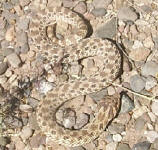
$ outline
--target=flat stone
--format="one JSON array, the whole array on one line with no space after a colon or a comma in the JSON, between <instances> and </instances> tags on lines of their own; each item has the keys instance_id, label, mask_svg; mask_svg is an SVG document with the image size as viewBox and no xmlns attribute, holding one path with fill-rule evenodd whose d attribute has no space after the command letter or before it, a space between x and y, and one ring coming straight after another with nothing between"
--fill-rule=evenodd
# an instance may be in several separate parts
<instances>
[{"instance_id":1,"label":"flat stone","mask_svg":"<svg viewBox=\"0 0 158 150\"><path fill-rule=\"evenodd\" d=\"M133 21L134 22L138 17L137 13L130 7L122 7L118 12L118 17L120 20L127 21Z\"/></svg>"},{"instance_id":2,"label":"flat stone","mask_svg":"<svg viewBox=\"0 0 158 150\"><path fill-rule=\"evenodd\" d=\"M8 68L7 63L3 62L1 63L0 64L0 76L1 74L2 76L3 72L4 74L7 69Z\"/></svg>"},{"instance_id":3,"label":"flat stone","mask_svg":"<svg viewBox=\"0 0 158 150\"><path fill-rule=\"evenodd\" d=\"M119 134L114 134L113 136L113 140L116 142L120 142L122 140L122 136Z\"/></svg>"},{"instance_id":4,"label":"flat stone","mask_svg":"<svg viewBox=\"0 0 158 150\"><path fill-rule=\"evenodd\" d=\"M132 90L136 92L139 92L144 89L146 82L145 84L145 80L139 75L138 74L131 76L130 81L130 85Z\"/></svg>"},{"instance_id":5,"label":"flat stone","mask_svg":"<svg viewBox=\"0 0 158 150\"><path fill-rule=\"evenodd\" d=\"M132 150L149 150L151 143L150 143L146 141L138 143L133 146Z\"/></svg>"},{"instance_id":6,"label":"flat stone","mask_svg":"<svg viewBox=\"0 0 158 150\"><path fill-rule=\"evenodd\" d=\"M10 67L17 68L21 65L21 61L19 57L16 53L12 53L6 57L8 61L8 63L12 66Z\"/></svg>"},{"instance_id":7,"label":"flat stone","mask_svg":"<svg viewBox=\"0 0 158 150\"><path fill-rule=\"evenodd\" d=\"M111 0L98 0L100 1L96 0L93 0L93 4L95 7L96 8L100 8L104 6L105 7L106 7L113 1Z\"/></svg>"},{"instance_id":8,"label":"flat stone","mask_svg":"<svg viewBox=\"0 0 158 150\"><path fill-rule=\"evenodd\" d=\"M9 142L8 138L1 136L0 139L0 145L2 146L6 146L8 143Z\"/></svg>"},{"instance_id":9,"label":"flat stone","mask_svg":"<svg viewBox=\"0 0 158 150\"><path fill-rule=\"evenodd\" d=\"M14 49L12 48L5 48L2 52L3 56L7 56L14 52Z\"/></svg>"},{"instance_id":10,"label":"flat stone","mask_svg":"<svg viewBox=\"0 0 158 150\"><path fill-rule=\"evenodd\" d=\"M152 89L153 87L157 85L157 82L156 78L152 77L153 76L149 76L146 78L146 82L145 89L148 90Z\"/></svg>"},{"instance_id":11,"label":"flat stone","mask_svg":"<svg viewBox=\"0 0 158 150\"><path fill-rule=\"evenodd\" d=\"M128 95L123 95L121 99L121 108L120 113L125 113L130 111L134 109L134 101L132 101Z\"/></svg>"},{"instance_id":12,"label":"flat stone","mask_svg":"<svg viewBox=\"0 0 158 150\"><path fill-rule=\"evenodd\" d=\"M87 8L85 2L81 2L83 1L80 2L75 6L74 11L80 13L80 14L84 14L87 10Z\"/></svg>"},{"instance_id":13,"label":"flat stone","mask_svg":"<svg viewBox=\"0 0 158 150\"><path fill-rule=\"evenodd\" d=\"M113 18L108 22L103 25L96 30L94 34L98 37L103 38L110 38L111 39L116 36L116 24L117 22L115 17Z\"/></svg>"},{"instance_id":14,"label":"flat stone","mask_svg":"<svg viewBox=\"0 0 158 150\"><path fill-rule=\"evenodd\" d=\"M33 131L30 127L26 126L24 126L21 132L21 138L24 140L28 139L33 133Z\"/></svg>"},{"instance_id":15,"label":"flat stone","mask_svg":"<svg viewBox=\"0 0 158 150\"><path fill-rule=\"evenodd\" d=\"M99 17L104 16L107 12L105 8L96 8L92 10L92 14L97 17Z\"/></svg>"},{"instance_id":16,"label":"flat stone","mask_svg":"<svg viewBox=\"0 0 158 150\"><path fill-rule=\"evenodd\" d=\"M117 148L116 150L131 150L127 144L124 144L120 143Z\"/></svg>"},{"instance_id":17,"label":"flat stone","mask_svg":"<svg viewBox=\"0 0 158 150\"><path fill-rule=\"evenodd\" d=\"M112 123L112 124L108 126L108 131L112 134L122 133L125 129L125 126L121 124L117 123Z\"/></svg>"},{"instance_id":18,"label":"flat stone","mask_svg":"<svg viewBox=\"0 0 158 150\"><path fill-rule=\"evenodd\" d=\"M142 66L141 70L141 74L144 76L149 76L150 75L154 77L157 77L158 71L158 63L157 63L153 61L148 61Z\"/></svg>"},{"instance_id":19,"label":"flat stone","mask_svg":"<svg viewBox=\"0 0 158 150\"><path fill-rule=\"evenodd\" d=\"M29 25L29 19L25 17L21 17L17 23L17 27L22 30L25 31L28 29Z\"/></svg>"},{"instance_id":20,"label":"flat stone","mask_svg":"<svg viewBox=\"0 0 158 150\"><path fill-rule=\"evenodd\" d=\"M158 139L158 133L155 131L145 131L144 134L147 139L150 143L153 143L154 142L157 137Z\"/></svg>"},{"instance_id":21,"label":"flat stone","mask_svg":"<svg viewBox=\"0 0 158 150\"><path fill-rule=\"evenodd\" d=\"M129 56L129 57L135 61L145 61L149 55L150 54L150 50L148 49L146 49L142 47L140 48L138 48L130 51Z\"/></svg>"}]
</instances>

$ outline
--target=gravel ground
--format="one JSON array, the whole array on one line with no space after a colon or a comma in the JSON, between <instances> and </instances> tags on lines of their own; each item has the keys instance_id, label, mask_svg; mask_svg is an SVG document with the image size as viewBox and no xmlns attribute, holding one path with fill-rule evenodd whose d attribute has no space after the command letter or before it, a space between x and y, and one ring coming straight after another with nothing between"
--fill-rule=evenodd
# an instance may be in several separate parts
<instances>
[{"instance_id":1,"label":"gravel ground","mask_svg":"<svg viewBox=\"0 0 158 150\"><path fill-rule=\"evenodd\" d=\"M44 62L35 46L31 42L31 38L28 33L32 14L38 12L38 8L43 6L39 0L1 0L0 3L0 135L0 150L64 150L158 150L158 57L158 1L156 0L80 0L46 0L46 4L52 7L61 6L71 9L81 15L86 21L90 28L88 36L113 39L118 45L123 53L123 62L122 73L116 83L111 86L96 93L85 96L78 97L64 104L56 114L57 122L63 125L67 128L73 128L78 129L87 124L90 120L94 118L94 112L97 112L96 102L108 95L112 95L116 94L120 95L121 106L117 116L100 136L94 141L88 144L81 146L72 148L59 145L41 133L36 120L36 109L40 100L49 90L53 90L58 82L63 82L69 80L75 80L83 75L87 77L98 71L99 67L103 65L101 58L96 57L84 59L80 64L76 62L70 65L63 64L62 69L62 74L57 76L49 64ZM63 35L67 30L67 26L64 22L63 25L57 25L56 31ZM55 70L60 71L61 67L59 64ZM66 108L74 108L75 112ZM76 100L78 105L76 108Z\"/></svg>"}]
</instances>

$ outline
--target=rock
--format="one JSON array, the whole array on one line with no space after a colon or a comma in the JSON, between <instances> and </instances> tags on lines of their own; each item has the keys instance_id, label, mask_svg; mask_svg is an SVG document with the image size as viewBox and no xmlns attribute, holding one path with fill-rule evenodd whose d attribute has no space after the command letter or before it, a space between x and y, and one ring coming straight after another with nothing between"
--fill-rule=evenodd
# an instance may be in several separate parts
<instances>
[{"instance_id":1,"label":"rock","mask_svg":"<svg viewBox=\"0 0 158 150\"><path fill-rule=\"evenodd\" d=\"M90 97L96 101L97 101L104 98L107 94L107 89L102 89L101 91L89 94Z\"/></svg>"},{"instance_id":2,"label":"rock","mask_svg":"<svg viewBox=\"0 0 158 150\"><path fill-rule=\"evenodd\" d=\"M9 139L5 137L1 136L0 137L0 144L1 146L5 146L9 143Z\"/></svg>"},{"instance_id":3,"label":"rock","mask_svg":"<svg viewBox=\"0 0 158 150\"><path fill-rule=\"evenodd\" d=\"M135 122L135 129L138 131L142 131L140 130L144 129L145 124L145 120L143 118L139 117L138 117Z\"/></svg>"},{"instance_id":4,"label":"rock","mask_svg":"<svg viewBox=\"0 0 158 150\"><path fill-rule=\"evenodd\" d=\"M154 43L150 35L148 38L147 36L143 42L144 46L147 48L153 48L154 47Z\"/></svg>"},{"instance_id":5,"label":"rock","mask_svg":"<svg viewBox=\"0 0 158 150\"><path fill-rule=\"evenodd\" d=\"M70 150L84 150L86 149L81 146L76 146L78 147L72 147L72 149Z\"/></svg>"},{"instance_id":6,"label":"rock","mask_svg":"<svg viewBox=\"0 0 158 150\"><path fill-rule=\"evenodd\" d=\"M138 40L134 40L134 44L133 44L132 48L135 49L143 48L143 43L142 42Z\"/></svg>"},{"instance_id":7,"label":"rock","mask_svg":"<svg viewBox=\"0 0 158 150\"><path fill-rule=\"evenodd\" d=\"M157 77L158 71L158 63L152 61L148 61L142 66L141 70L141 74L144 76L149 76L150 75L154 77Z\"/></svg>"},{"instance_id":8,"label":"rock","mask_svg":"<svg viewBox=\"0 0 158 150\"><path fill-rule=\"evenodd\" d=\"M157 116L158 116L158 102L153 101L151 107L152 112Z\"/></svg>"},{"instance_id":9,"label":"rock","mask_svg":"<svg viewBox=\"0 0 158 150\"><path fill-rule=\"evenodd\" d=\"M65 115L63 120L63 124L65 128L69 128L70 129L75 125L76 121L75 112L71 110L67 109L66 108L65 114L63 115ZM62 119L61 117L60 121Z\"/></svg>"},{"instance_id":10,"label":"rock","mask_svg":"<svg viewBox=\"0 0 158 150\"><path fill-rule=\"evenodd\" d=\"M80 14L84 14L87 10L87 8L85 2L82 1L80 2L75 6L74 11L80 13Z\"/></svg>"},{"instance_id":11,"label":"rock","mask_svg":"<svg viewBox=\"0 0 158 150\"><path fill-rule=\"evenodd\" d=\"M117 123L113 123L108 126L108 132L109 130L110 134L114 134L121 133L124 131L125 131L125 126L121 124Z\"/></svg>"},{"instance_id":12,"label":"rock","mask_svg":"<svg viewBox=\"0 0 158 150\"><path fill-rule=\"evenodd\" d=\"M150 50L148 49L146 49L142 47L140 48L138 48L130 51L129 56L129 57L135 61L145 61L149 55L150 54Z\"/></svg>"},{"instance_id":13,"label":"rock","mask_svg":"<svg viewBox=\"0 0 158 150\"><path fill-rule=\"evenodd\" d=\"M21 65L21 61L19 57L16 53L12 53L6 57L8 61L8 63L12 66L10 67L17 68Z\"/></svg>"},{"instance_id":14,"label":"rock","mask_svg":"<svg viewBox=\"0 0 158 150\"><path fill-rule=\"evenodd\" d=\"M117 144L117 142L112 142L106 145L106 150L116 150Z\"/></svg>"},{"instance_id":15,"label":"rock","mask_svg":"<svg viewBox=\"0 0 158 150\"><path fill-rule=\"evenodd\" d=\"M26 54L24 53L27 53L29 51L29 47L28 43L26 43L20 46L20 52ZM20 53L18 51L14 51L18 53ZM16 48L16 50L17 50L17 49Z\"/></svg>"},{"instance_id":16,"label":"rock","mask_svg":"<svg viewBox=\"0 0 158 150\"><path fill-rule=\"evenodd\" d=\"M7 31L5 37L6 40L10 42L13 41L14 37L15 39L15 30L14 26L12 27L10 27Z\"/></svg>"},{"instance_id":17,"label":"rock","mask_svg":"<svg viewBox=\"0 0 158 150\"><path fill-rule=\"evenodd\" d=\"M42 135L38 134L34 136L30 139L30 144L32 148L38 148L40 145L45 144L46 144L46 137L44 136L40 136Z\"/></svg>"},{"instance_id":18,"label":"rock","mask_svg":"<svg viewBox=\"0 0 158 150\"><path fill-rule=\"evenodd\" d=\"M125 113L130 111L134 109L134 101L131 100L130 97L124 94L123 96L122 94L121 103L121 108L120 113Z\"/></svg>"},{"instance_id":19,"label":"rock","mask_svg":"<svg viewBox=\"0 0 158 150\"><path fill-rule=\"evenodd\" d=\"M130 85L132 90L136 92L139 92L144 89L146 82L145 84L145 80L139 75L138 74L131 76L130 81Z\"/></svg>"},{"instance_id":20,"label":"rock","mask_svg":"<svg viewBox=\"0 0 158 150\"><path fill-rule=\"evenodd\" d=\"M158 138L157 138L152 145L153 148L157 149L158 147Z\"/></svg>"},{"instance_id":21,"label":"rock","mask_svg":"<svg viewBox=\"0 0 158 150\"><path fill-rule=\"evenodd\" d=\"M158 133L155 131L145 131L144 134L147 139L150 143L153 143L154 142L157 137L158 139Z\"/></svg>"},{"instance_id":22,"label":"rock","mask_svg":"<svg viewBox=\"0 0 158 150\"><path fill-rule=\"evenodd\" d=\"M149 142L145 141L144 142L138 143L133 146L132 150L149 150L151 144Z\"/></svg>"},{"instance_id":23,"label":"rock","mask_svg":"<svg viewBox=\"0 0 158 150\"><path fill-rule=\"evenodd\" d=\"M31 129L35 130L39 130L39 127L37 121L36 116L37 115L33 114L29 117L29 125Z\"/></svg>"},{"instance_id":24,"label":"rock","mask_svg":"<svg viewBox=\"0 0 158 150\"><path fill-rule=\"evenodd\" d=\"M17 43L18 46L21 46L27 43L28 39L27 33L21 30L16 33Z\"/></svg>"},{"instance_id":25,"label":"rock","mask_svg":"<svg viewBox=\"0 0 158 150\"><path fill-rule=\"evenodd\" d=\"M7 68L8 68L7 63L3 62L1 63L0 64L0 75L1 75L6 72Z\"/></svg>"},{"instance_id":26,"label":"rock","mask_svg":"<svg viewBox=\"0 0 158 150\"><path fill-rule=\"evenodd\" d=\"M69 8L74 6L75 4L74 0L62 0L63 4L64 7L68 7Z\"/></svg>"},{"instance_id":27,"label":"rock","mask_svg":"<svg viewBox=\"0 0 158 150\"><path fill-rule=\"evenodd\" d=\"M153 88L153 87L157 85L157 81L154 77L150 76L149 75L146 79L146 83L145 88L147 91Z\"/></svg>"},{"instance_id":28,"label":"rock","mask_svg":"<svg viewBox=\"0 0 158 150\"><path fill-rule=\"evenodd\" d=\"M76 129L82 128L83 126L87 124L89 119L88 115L87 115L83 113L81 114L78 116L77 115L76 123L74 127Z\"/></svg>"},{"instance_id":29,"label":"rock","mask_svg":"<svg viewBox=\"0 0 158 150\"><path fill-rule=\"evenodd\" d=\"M116 150L131 150L127 144L124 144L120 143L117 148Z\"/></svg>"},{"instance_id":30,"label":"rock","mask_svg":"<svg viewBox=\"0 0 158 150\"><path fill-rule=\"evenodd\" d=\"M116 142L120 142L122 140L122 136L120 134L117 134L113 135L113 140Z\"/></svg>"},{"instance_id":31,"label":"rock","mask_svg":"<svg viewBox=\"0 0 158 150\"><path fill-rule=\"evenodd\" d=\"M21 0L19 1L21 6L23 7L28 5L31 1L32 0Z\"/></svg>"},{"instance_id":32,"label":"rock","mask_svg":"<svg viewBox=\"0 0 158 150\"><path fill-rule=\"evenodd\" d=\"M2 52L3 56L7 56L14 52L14 49L12 48L5 48Z\"/></svg>"},{"instance_id":33,"label":"rock","mask_svg":"<svg viewBox=\"0 0 158 150\"><path fill-rule=\"evenodd\" d=\"M0 29L4 29L5 27L7 22L6 21L3 17L0 17Z\"/></svg>"},{"instance_id":34,"label":"rock","mask_svg":"<svg viewBox=\"0 0 158 150\"><path fill-rule=\"evenodd\" d=\"M109 21L97 29L94 34L98 37L103 38L110 38L111 39L116 36L116 24L117 22L115 17L113 18Z\"/></svg>"},{"instance_id":35,"label":"rock","mask_svg":"<svg viewBox=\"0 0 158 150\"><path fill-rule=\"evenodd\" d=\"M32 129L30 127L26 126L24 126L21 132L21 137L23 140L27 140L30 136L31 138L31 136L33 133Z\"/></svg>"},{"instance_id":36,"label":"rock","mask_svg":"<svg viewBox=\"0 0 158 150\"><path fill-rule=\"evenodd\" d=\"M38 105L39 101L37 99L30 97L31 98L27 98L27 101L30 106L34 108L36 108Z\"/></svg>"},{"instance_id":37,"label":"rock","mask_svg":"<svg viewBox=\"0 0 158 150\"><path fill-rule=\"evenodd\" d=\"M141 106L139 107L134 109L133 112L133 118L137 119L137 118L141 116L145 113L149 111L149 108L148 110L147 106L143 105L145 106Z\"/></svg>"},{"instance_id":38,"label":"rock","mask_svg":"<svg viewBox=\"0 0 158 150\"><path fill-rule=\"evenodd\" d=\"M130 7L122 7L118 12L118 17L120 20L127 21L133 21L134 22L138 17L137 13Z\"/></svg>"},{"instance_id":39,"label":"rock","mask_svg":"<svg viewBox=\"0 0 158 150\"><path fill-rule=\"evenodd\" d=\"M31 106L26 104L21 104L19 108L20 108L21 111L26 112L32 112L33 110Z\"/></svg>"},{"instance_id":40,"label":"rock","mask_svg":"<svg viewBox=\"0 0 158 150\"><path fill-rule=\"evenodd\" d=\"M6 124L9 124L11 127L16 128L21 128L23 126L22 121L14 117L10 116L8 117L6 117L5 120Z\"/></svg>"},{"instance_id":41,"label":"rock","mask_svg":"<svg viewBox=\"0 0 158 150\"><path fill-rule=\"evenodd\" d=\"M95 7L96 8L100 8L104 6L105 7L106 7L113 1L111 0L98 0L100 1L96 0L93 0L93 4Z\"/></svg>"},{"instance_id":42,"label":"rock","mask_svg":"<svg viewBox=\"0 0 158 150\"><path fill-rule=\"evenodd\" d=\"M22 30L25 31L28 29L29 25L29 19L25 17L21 17L17 23L17 27Z\"/></svg>"},{"instance_id":43,"label":"rock","mask_svg":"<svg viewBox=\"0 0 158 150\"><path fill-rule=\"evenodd\" d=\"M104 16L107 12L105 8L97 8L93 9L91 13L95 16L98 17Z\"/></svg>"},{"instance_id":44,"label":"rock","mask_svg":"<svg viewBox=\"0 0 158 150\"><path fill-rule=\"evenodd\" d=\"M114 95L116 92L114 87L113 86L109 86L108 88L107 86L108 94L109 95Z\"/></svg>"}]
</instances>

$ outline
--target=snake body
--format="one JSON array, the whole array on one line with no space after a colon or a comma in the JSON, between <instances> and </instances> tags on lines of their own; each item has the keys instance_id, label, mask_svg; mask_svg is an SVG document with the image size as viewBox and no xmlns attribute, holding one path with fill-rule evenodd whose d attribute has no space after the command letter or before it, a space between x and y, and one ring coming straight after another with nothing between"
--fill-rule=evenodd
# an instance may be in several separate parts
<instances>
[{"instance_id":1,"label":"snake body","mask_svg":"<svg viewBox=\"0 0 158 150\"><path fill-rule=\"evenodd\" d=\"M70 10L66 8L60 7L50 8L46 8L38 11L37 15L33 16L30 25L30 37L32 38L34 45L36 45L40 53L53 63L58 62L63 56L68 55L63 61L66 63L70 63L74 61L80 60L84 58L95 56L100 56L104 58L104 63L103 69L98 72L94 75L88 78L75 81L68 81L60 84L53 90L48 92L43 100L41 100L39 105L37 109L37 120L40 127L43 132L53 140L60 144L72 147L82 145L88 143L98 137L101 132L105 129L110 120L114 118L118 110L119 106L119 102L118 97L112 96L107 96L105 101L102 100L98 102L99 111L97 112L94 120L86 125L82 128L78 130L74 130L66 129L59 125L56 121L56 112L63 103L71 99L81 95L84 95L99 91L107 86L117 78L120 69L121 59L120 54L116 46L111 42L107 40L103 40L99 38L89 38L83 39L87 33L87 27L83 20L75 13ZM54 33L53 39L48 38L46 31L47 26L56 24L59 20L61 20L77 28L76 33L70 38L62 40L57 39Z\"/></svg>"}]
</instances>

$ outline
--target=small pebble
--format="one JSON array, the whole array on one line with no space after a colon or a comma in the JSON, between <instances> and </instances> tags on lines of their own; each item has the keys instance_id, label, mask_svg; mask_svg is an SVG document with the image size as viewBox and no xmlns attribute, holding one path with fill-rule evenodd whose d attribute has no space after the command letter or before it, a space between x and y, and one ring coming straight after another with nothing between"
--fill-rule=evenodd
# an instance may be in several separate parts
<instances>
[{"instance_id":1,"label":"small pebble","mask_svg":"<svg viewBox=\"0 0 158 150\"><path fill-rule=\"evenodd\" d=\"M122 136L120 134L117 134L113 135L113 140L116 142L120 142L122 140Z\"/></svg>"},{"instance_id":2,"label":"small pebble","mask_svg":"<svg viewBox=\"0 0 158 150\"><path fill-rule=\"evenodd\" d=\"M23 140L27 140L33 133L32 129L30 127L26 126L24 126L21 132L21 137Z\"/></svg>"},{"instance_id":3,"label":"small pebble","mask_svg":"<svg viewBox=\"0 0 158 150\"><path fill-rule=\"evenodd\" d=\"M6 72L7 68L8 68L7 63L3 62L1 63L0 64L0 75L1 75Z\"/></svg>"},{"instance_id":4,"label":"small pebble","mask_svg":"<svg viewBox=\"0 0 158 150\"><path fill-rule=\"evenodd\" d=\"M157 81L154 77L150 76L149 75L146 79L146 83L145 88L147 91L153 88L153 87L157 85Z\"/></svg>"},{"instance_id":5,"label":"small pebble","mask_svg":"<svg viewBox=\"0 0 158 150\"><path fill-rule=\"evenodd\" d=\"M151 109L153 113L157 116L158 116L158 102L153 101L151 105Z\"/></svg>"},{"instance_id":6,"label":"small pebble","mask_svg":"<svg viewBox=\"0 0 158 150\"><path fill-rule=\"evenodd\" d=\"M117 123L113 123L108 126L108 131L111 133L109 134L114 134L121 133L125 130L125 126L121 124Z\"/></svg>"},{"instance_id":7,"label":"small pebble","mask_svg":"<svg viewBox=\"0 0 158 150\"><path fill-rule=\"evenodd\" d=\"M106 150L116 150L117 144L117 142L112 142L106 145Z\"/></svg>"},{"instance_id":8,"label":"small pebble","mask_svg":"<svg viewBox=\"0 0 158 150\"><path fill-rule=\"evenodd\" d=\"M86 12L87 8L85 2L82 1L80 2L75 6L74 11L80 13L80 14L84 14Z\"/></svg>"},{"instance_id":9,"label":"small pebble","mask_svg":"<svg viewBox=\"0 0 158 150\"><path fill-rule=\"evenodd\" d=\"M19 108L20 108L21 111L26 112L32 112L33 110L31 106L26 104L21 105L23 104L21 104Z\"/></svg>"},{"instance_id":10,"label":"small pebble","mask_svg":"<svg viewBox=\"0 0 158 150\"><path fill-rule=\"evenodd\" d=\"M136 75L131 76L130 81L130 85L132 90L136 92L139 92L143 90L145 86L146 82L145 81L140 75L136 74Z\"/></svg>"},{"instance_id":11,"label":"small pebble","mask_svg":"<svg viewBox=\"0 0 158 150\"><path fill-rule=\"evenodd\" d=\"M2 146L6 146L8 144L9 140L8 138L1 136L0 137L0 145Z\"/></svg>"},{"instance_id":12,"label":"small pebble","mask_svg":"<svg viewBox=\"0 0 158 150\"><path fill-rule=\"evenodd\" d=\"M127 144L120 143L117 148L116 150L131 150Z\"/></svg>"},{"instance_id":13,"label":"small pebble","mask_svg":"<svg viewBox=\"0 0 158 150\"><path fill-rule=\"evenodd\" d=\"M153 61L148 61L142 66L141 71L142 75L145 76L149 76L150 75L154 77L157 77L158 71L158 63L157 63Z\"/></svg>"},{"instance_id":14,"label":"small pebble","mask_svg":"<svg viewBox=\"0 0 158 150\"><path fill-rule=\"evenodd\" d=\"M10 42L13 41L13 40L15 36L15 28L14 27L10 27L7 31L5 37L6 40Z\"/></svg>"},{"instance_id":15,"label":"small pebble","mask_svg":"<svg viewBox=\"0 0 158 150\"><path fill-rule=\"evenodd\" d=\"M149 142L145 141L144 142L138 143L133 146L132 150L149 150L151 144Z\"/></svg>"},{"instance_id":16,"label":"small pebble","mask_svg":"<svg viewBox=\"0 0 158 150\"><path fill-rule=\"evenodd\" d=\"M134 101L131 100L130 97L124 94L121 99L121 108L120 113L125 113L130 111L134 109Z\"/></svg>"},{"instance_id":17,"label":"small pebble","mask_svg":"<svg viewBox=\"0 0 158 150\"><path fill-rule=\"evenodd\" d=\"M6 57L8 61L11 66L11 67L16 68L17 68L21 65L21 61L19 57L16 53L12 53Z\"/></svg>"},{"instance_id":18,"label":"small pebble","mask_svg":"<svg viewBox=\"0 0 158 150\"><path fill-rule=\"evenodd\" d=\"M104 16L107 12L105 8L96 8L92 10L92 14L97 17L99 17Z\"/></svg>"},{"instance_id":19,"label":"small pebble","mask_svg":"<svg viewBox=\"0 0 158 150\"><path fill-rule=\"evenodd\" d=\"M155 131L145 131L144 134L147 139L150 143L153 143L154 142L157 137L158 139L158 133Z\"/></svg>"}]
</instances>

